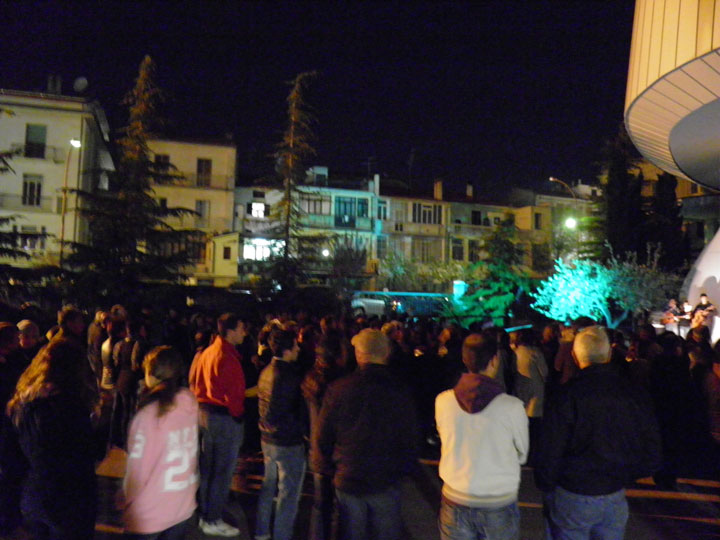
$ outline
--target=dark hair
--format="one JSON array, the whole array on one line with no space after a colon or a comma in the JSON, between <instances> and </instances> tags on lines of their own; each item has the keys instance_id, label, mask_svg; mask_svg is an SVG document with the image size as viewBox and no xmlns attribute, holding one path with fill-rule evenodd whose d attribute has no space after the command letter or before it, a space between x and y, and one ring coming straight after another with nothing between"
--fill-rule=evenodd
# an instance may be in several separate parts
<instances>
[{"instance_id":1,"label":"dark hair","mask_svg":"<svg viewBox=\"0 0 720 540\"><path fill-rule=\"evenodd\" d=\"M271 332L268 341L268 343L275 357L281 357L286 350L292 350L296 340L296 336L294 332L288 330L276 329Z\"/></svg>"},{"instance_id":2,"label":"dark hair","mask_svg":"<svg viewBox=\"0 0 720 540\"><path fill-rule=\"evenodd\" d=\"M470 335L464 340L462 350L462 356L463 362L468 370L473 373L477 373L486 369L490 362L497 352L497 342L486 335L477 333Z\"/></svg>"},{"instance_id":3,"label":"dark hair","mask_svg":"<svg viewBox=\"0 0 720 540\"><path fill-rule=\"evenodd\" d=\"M223 338L227 336L228 331L235 330L240 322L244 322L243 319L234 313L229 312L221 315L217 320L217 331L219 335Z\"/></svg>"},{"instance_id":4,"label":"dark hair","mask_svg":"<svg viewBox=\"0 0 720 540\"><path fill-rule=\"evenodd\" d=\"M3 349L12 344L17 342L17 337L20 333L20 330L13 324L8 322L0 323L0 349Z\"/></svg>"},{"instance_id":5,"label":"dark hair","mask_svg":"<svg viewBox=\"0 0 720 540\"><path fill-rule=\"evenodd\" d=\"M179 353L169 345L154 347L144 358L143 367L145 371L160 381L157 385L151 388L144 388L139 398L138 410L157 401L158 405L158 417L162 416L172 408L175 396L180 389L180 380L182 372L182 359Z\"/></svg>"},{"instance_id":6,"label":"dark hair","mask_svg":"<svg viewBox=\"0 0 720 540\"><path fill-rule=\"evenodd\" d=\"M304 378L300 388L305 399L313 402L320 407L323 396L328 385L343 374L343 370L340 366L343 360L342 344L339 336L335 333L330 333L322 337L316 347L316 356L314 365Z\"/></svg>"},{"instance_id":7,"label":"dark hair","mask_svg":"<svg viewBox=\"0 0 720 540\"><path fill-rule=\"evenodd\" d=\"M15 392L7 405L7 412L12 418L15 424L19 425L22 419L23 405L31 402L38 398L61 393L68 393L79 397L87 407L90 413L91 396L83 376L83 359L82 351L71 341L67 339L58 339L51 341L48 345L41 349L21 376L16 386Z\"/></svg>"},{"instance_id":8,"label":"dark hair","mask_svg":"<svg viewBox=\"0 0 720 540\"><path fill-rule=\"evenodd\" d=\"M70 321L78 319L78 318L83 319L83 315L81 311L74 306L70 305L65 305L58 314L58 324L64 328Z\"/></svg>"},{"instance_id":9,"label":"dark hair","mask_svg":"<svg viewBox=\"0 0 720 540\"><path fill-rule=\"evenodd\" d=\"M519 346L522 345L526 346L531 347L537 346L537 339L535 334L533 330L528 328L524 328L526 329L521 329L515 332L515 344Z\"/></svg>"}]
</instances>

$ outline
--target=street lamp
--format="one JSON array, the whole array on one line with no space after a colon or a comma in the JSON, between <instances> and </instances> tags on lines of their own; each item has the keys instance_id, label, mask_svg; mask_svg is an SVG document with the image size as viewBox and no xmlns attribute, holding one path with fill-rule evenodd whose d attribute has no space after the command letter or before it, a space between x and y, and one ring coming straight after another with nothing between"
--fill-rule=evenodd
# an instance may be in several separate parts
<instances>
[{"instance_id":1,"label":"street lamp","mask_svg":"<svg viewBox=\"0 0 720 540\"><path fill-rule=\"evenodd\" d=\"M67 208L68 175L71 155L73 148L79 149L81 146L81 141L76 139L71 139L66 158L66 163L63 182L63 192L62 197L61 218L60 244L59 261L59 266L62 270L64 258L65 219Z\"/></svg>"},{"instance_id":2,"label":"street lamp","mask_svg":"<svg viewBox=\"0 0 720 540\"><path fill-rule=\"evenodd\" d=\"M576 193L567 183L555 177L552 176L548 178L550 182L561 184L563 186L568 190L573 198L573 204L575 213L579 215ZM576 230L578 224L577 219L571 216L565 220L565 227L569 229ZM579 232L576 232L576 249L579 253Z\"/></svg>"}]
</instances>

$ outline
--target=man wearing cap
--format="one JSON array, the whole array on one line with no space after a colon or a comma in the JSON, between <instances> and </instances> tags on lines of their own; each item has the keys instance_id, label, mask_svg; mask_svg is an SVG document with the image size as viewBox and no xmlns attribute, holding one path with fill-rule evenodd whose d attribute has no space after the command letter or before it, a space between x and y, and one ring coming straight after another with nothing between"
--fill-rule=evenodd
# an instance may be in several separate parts
<instances>
[{"instance_id":1,"label":"man wearing cap","mask_svg":"<svg viewBox=\"0 0 720 540\"><path fill-rule=\"evenodd\" d=\"M334 476L339 512L340 537L346 540L365 539L373 530L378 540L395 540L400 538L402 531L399 482L416 464L419 434L413 401L408 391L388 370L387 363L389 344L387 337L379 330L365 329L352 339L358 364L356 371L330 385L324 398L318 422L318 428L313 438L311 456L314 470Z\"/></svg>"},{"instance_id":2,"label":"man wearing cap","mask_svg":"<svg viewBox=\"0 0 720 540\"><path fill-rule=\"evenodd\" d=\"M519 511L517 502L522 464L526 461L529 447L528 421L522 401L503 392L502 386L494 379L500 366L495 340L479 334L472 334L465 339L462 349L462 360L469 373L464 373L454 388L440 393L436 399L436 423L442 444L439 472L443 482L439 527L442 539L481 539L514 540L519 538Z\"/></svg>"}]
</instances>

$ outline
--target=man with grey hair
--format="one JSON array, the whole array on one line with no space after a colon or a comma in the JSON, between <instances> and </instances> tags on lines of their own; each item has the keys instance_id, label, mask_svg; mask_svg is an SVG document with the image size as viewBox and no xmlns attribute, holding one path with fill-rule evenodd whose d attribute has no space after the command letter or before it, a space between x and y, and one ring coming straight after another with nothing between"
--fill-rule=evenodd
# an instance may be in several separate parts
<instances>
[{"instance_id":1,"label":"man with grey hair","mask_svg":"<svg viewBox=\"0 0 720 540\"><path fill-rule=\"evenodd\" d=\"M572 354L580 370L579 375L562 388L545 415L535 474L536 485L544 492L546 538L566 540L587 539L622 539L629 512L623 486L638 478L651 475L661 465L661 447L659 431L649 398L641 388L635 387L610 361L611 349L607 334L602 327L592 326L578 332L574 340Z\"/></svg>"},{"instance_id":2,"label":"man with grey hair","mask_svg":"<svg viewBox=\"0 0 720 540\"><path fill-rule=\"evenodd\" d=\"M387 337L380 330L364 329L352 339L358 365L356 372L331 384L325 395L316 430L313 436L311 455L313 470L334 476L339 513L340 537L344 540L357 540L372 537L382 540L398 540L402 533L399 482L404 475L410 472L416 461L419 436L414 405L409 393L387 368L389 345Z\"/></svg>"}]
</instances>

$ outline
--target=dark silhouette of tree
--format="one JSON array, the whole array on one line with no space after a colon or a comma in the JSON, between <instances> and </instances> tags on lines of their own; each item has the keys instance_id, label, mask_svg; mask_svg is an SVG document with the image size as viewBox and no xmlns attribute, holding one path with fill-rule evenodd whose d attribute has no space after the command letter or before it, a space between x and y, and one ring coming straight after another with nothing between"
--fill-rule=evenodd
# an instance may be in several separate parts
<instances>
[{"instance_id":1,"label":"dark silhouette of tree","mask_svg":"<svg viewBox=\"0 0 720 540\"><path fill-rule=\"evenodd\" d=\"M662 247L659 261L659 265L666 270L677 270L686 262L687 254L682 229L682 219L680 215L680 209L676 195L677 179L669 173L660 174L655 185L655 192L648 202L644 230L645 241Z\"/></svg>"},{"instance_id":2,"label":"dark silhouette of tree","mask_svg":"<svg viewBox=\"0 0 720 540\"><path fill-rule=\"evenodd\" d=\"M73 279L79 294L91 291L106 297L124 298L136 291L140 282L177 282L184 277L183 270L191 261L188 247L197 231L172 229L166 222L167 218L195 213L188 209L163 207L153 196L152 183L171 183L178 177L169 165L158 165L153 162L147 142L157 125L156 106L161 94L154 81L155 66L151 58L147 55L141 63L135 85L123 102L128 106L129 121L116 145L116 171L105 171L109 179L106 190L96 182L91 191L75 190L80 199L79 213L86 218L89 228L89 242L70 242L72 250L67 260L68 267L78 272Z\"/></svg>"}]
</instances>

